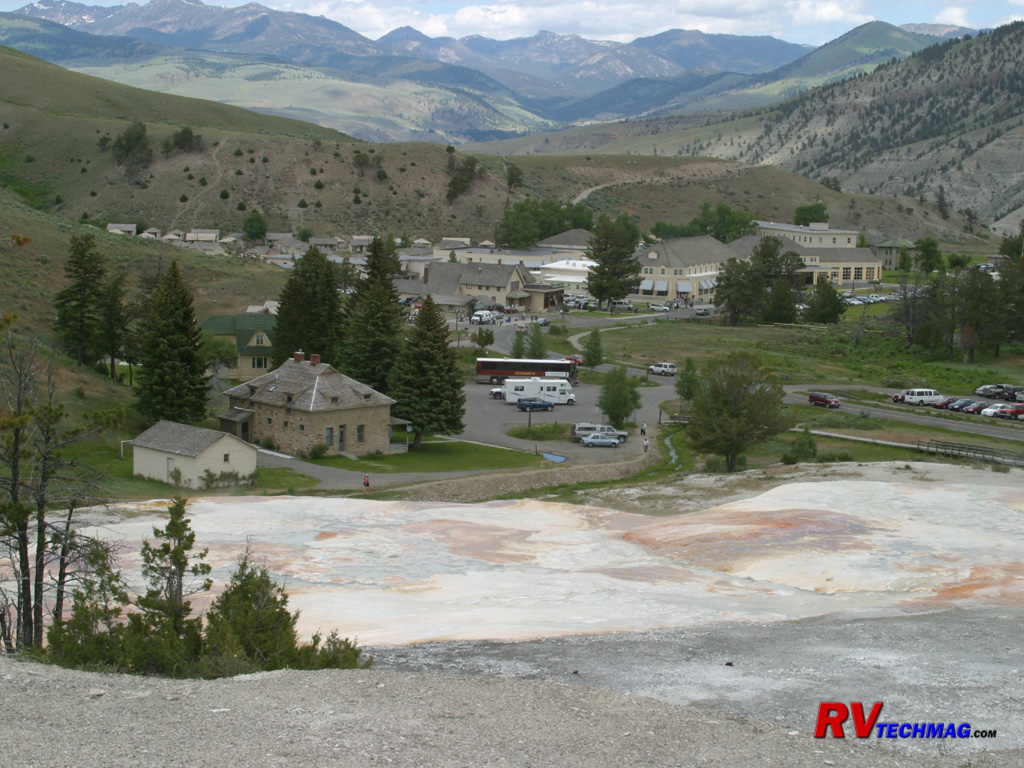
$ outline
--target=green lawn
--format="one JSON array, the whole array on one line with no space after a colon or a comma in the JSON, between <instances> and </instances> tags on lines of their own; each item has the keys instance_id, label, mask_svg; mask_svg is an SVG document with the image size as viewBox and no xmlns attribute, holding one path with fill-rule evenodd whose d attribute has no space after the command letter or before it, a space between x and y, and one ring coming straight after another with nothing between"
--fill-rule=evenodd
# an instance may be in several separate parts
<instances>
[{"instance_id":1,"label":"green lawn","mask_svg":"<svg viewBox=\"0 0 1024 768\"><path fill-rule=\"evenodd\" d=\"M338 457L328 457L309 461L316 464L359 472L395 473L402 472L447 472L463 470L495 470L539 466L547 462L540 455L452 440L424 443L420 450L386 456L377 454L357 459Z\"/></svg>"}]
</instances>

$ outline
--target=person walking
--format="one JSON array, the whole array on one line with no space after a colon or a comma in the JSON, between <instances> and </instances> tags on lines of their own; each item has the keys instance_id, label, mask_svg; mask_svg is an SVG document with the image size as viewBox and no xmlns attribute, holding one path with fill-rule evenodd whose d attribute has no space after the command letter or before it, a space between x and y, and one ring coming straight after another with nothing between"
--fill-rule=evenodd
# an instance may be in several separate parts
<instances>
[{"instance_id":1,"label":"person walking","mask_svg":"<svg viewBox=\"0 0 1024 768\"><path fill-rule=\"evenodd\" d=\"M648 453L649 445L649 441L645 438L643 441L643 451L645 454Z\"/></svg>"},{"instance_id":2,"label":"person walking","mask_svg":"<svg viewBox=\"0 0 1024 768\"><path fill-rule=\"evenodd\" d=\"M640 429L640 432L641 436L646 436L646 422L642 422Z\"/></svg>"},{"instance_id":3,"label":"person walking","mask_svg":"<svg viewBox=\"0 0 1024 768\"><path fill-rule=\"evenodd\" d=\"M364 474L363 483L364 493L368 491L370 486L370 482L368 474Z\"/></svg>"}]
</instances>

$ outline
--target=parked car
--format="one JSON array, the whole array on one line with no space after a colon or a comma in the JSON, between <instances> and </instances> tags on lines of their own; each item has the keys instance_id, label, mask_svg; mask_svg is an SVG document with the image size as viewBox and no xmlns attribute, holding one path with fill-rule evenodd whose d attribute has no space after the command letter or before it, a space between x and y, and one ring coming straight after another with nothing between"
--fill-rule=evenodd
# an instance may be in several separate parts
<instances>
[{"instance_id":1,"label":"parked car","mask_svg":"<svg viewBox=\"0 0 1024 768\"><path fill-rule=\"evenodd\" d=\"M971 405L965 407L961 409L961 412L967 414L977 414L989 406L987 403L979 401Z\"/></svg>"},{"instance_id":2,"label":"parked car","mask_svg":"<svg viewBox=\"0 0 1024 768\"><path fill-rule=\"evenodd\" d=\"M950 405L959 399L955 397L946 397L942 399L931 403L931 407L937 409L946 409Z\"/></svg>"},{"instance_id":3,"label":"parked car","mask_svg":"<svg viewBox=\"0 0 1024 768\"><path fill-rule=\"evenodd\" d=\"M904 403L906 394L912 390L904 389L899 392L892 395L892 401L895 403Z\"/></svg>"},{"instance_id":4,"label":"parked car","mask_svg":"<svg viewBox=\"0 0 1024 768\"><path fill-rule=\"evenodd\" d=\"M1012 406L1001 403L995 403L997 404L992 404L980 411L980 415L984 417L994 417L998 411Z\"/></svg>"},{"instance_id":5,"label":"parked car","mask_svg":"<svg viewBox=\"0 0 1024 768\"><path fill-rule=\"evenodd\" d=\"M976 401L970 398L961 398L947 406L947 410L954 411L962 411L966 407L975 403Z\"/></svg>"},{"instance_id":6,"label":"parked car","mask_svg":"<svg viewBox=\"0 0 1024 768\"><path fill-rule=\"evenodd\" d=\"M620 445L620 441L616 438L609 435L598 433L591 433L584 436L580 441L583 446L590 447L611 447L616 448Z\"/></svg>"},{"instance_id":7,"label":"parked car","mask_svg":"<svg viewBox=\"0 0 1024 768\"><path fill-rule=\"evenodd\" d=\"M507 306L503 307L499 310L505 314L514 314L519 312L522 310L518 307L514 306Z\"/></svg>"},{"instance_id":8,"label":"parked car","mask_svg":"<svg viewBox=\"0 0 1024 768\"><path fill-rule=\"evenodd\" d=\"M1021 416L1024 416L1024 403L1018 403L1016 404L1010 404L997 411L995 415L998 418L1002 418L1014 420L1020 420Z\"/></svg>"},{"instance_id":9,"label":"parked car","mask_svg":"<svg viewBox=\"0 0 1024 768\"><path fill-rule=\"evenodd\" d=\"M583 356L575 354L570 354L565 356L565 360L571 361L578 365L583 365Z\"/></svg>"},{"instance_id":10,"label":"parked car","mask_svg":"<svg viewBox=\"0 0 1024 768\"><path fill-rule=\"evenodd\" d=\"M490 390L489 395L491 398L501 400L505 399L505 391L503 387L497 387Z\"/></svg>"},{"instance_id":11,"label":"parked car","mask_svg":"<svg viewBox=\"0 0 1024 768\"><path fill-rule=\"evenodd\" d=\"M1001 397L1004 390L1009 388L1013 385L1003 384L988 384L980 386L975 390L975 394L980 396L989 398L991 399Z\"/></svg>"},{"instance_id":12,"label":"parked car","mask_svg":"<svg viewBox=\"0 0 1024 768\"><path fill-rule=\"evenodd\" d=\"M517 408L522 411L536 411L540 410L553 411L555 407L553 403L543 399L534 397L520 398L516 404Z\"/></svg>"},{"instance_id":13,"label":"parked car","mask_svg":"<svg viewBox=\"0 0 1024 768\"><path fill-rule=\"evenodd\" d=\"M541 317L534 321L537 325L539 325L543 327L550 326L550 320L545 317Z\"/></svg>"},{"instance_id":14,"label":"parked car","mask_svg":"<svg viewBox=\"0 0 1024 768\"><path fill-rule=\"evenodd\" d=\"M657 363L649 366L648 371L651 374L656 374L666 376L674 376L677 372L676 364L663 362L661 363Z\"/></svg>"},{"instance_id":15,"label":"parked car","mask_svg":"<svg viewBox=\"0 0 1024 768\"><path fill-rule=\"evenodd\" d=\"M938 392L932 389L925 389L921 388L908 390L904 397L903 403L910 405L929 405L944 398Z\"/></svg>"},{"instance_id":16,"label":"parked car","mask_svg":"<svg viewBox=\"0 0 1024 768\"><path fill-rule=\"evenodd\" d=\"M658 303L654 304L649 304L649 311L654 312L662 312L666 313L670 311L670 306L663 304Z\"/></svg>"},{"instance_id":17,"label":"parked car","mask_svg":"<svg viewBox=\"0 0 1024 768\"><path fill-rule=\"evenodd\" d=\"M694 316L710 316L712 313L711 309L707 307L699 307L694 310Z\"/></svg>"},{"instance_id":18,"label":"parked car","mask_svg":"<svg viewBox=\"0 0 1024 768\"><path fill-rule=\"evenodd\" d=\"M808 399L810 404L828 408L839 408L841 404L840 398L832 394L821 392L811 392Z\"/></svg>"},{"instance_id":19,"label":"parked car","mask_svg":"<svg viewBox=\"0 0 1024 768\"><path fill-rule=\"evenodd\" d=\"M623 430L618 430L609 425L583 422L573 424L570 430L570 439L578 442L582 442L583 438L590 434L601 434L614 438L620 442L625 442L628 438L628 433Z\"/></svg>"}]
</instances>

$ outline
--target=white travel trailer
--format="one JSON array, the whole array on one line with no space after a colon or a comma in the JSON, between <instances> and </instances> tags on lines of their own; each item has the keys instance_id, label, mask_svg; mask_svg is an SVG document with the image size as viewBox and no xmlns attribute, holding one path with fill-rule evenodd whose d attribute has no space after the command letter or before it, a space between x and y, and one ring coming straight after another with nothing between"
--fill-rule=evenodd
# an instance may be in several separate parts
<instances>
[{"instance_id":1,"label":"white travel trailer","mask_svg":"<svg viewBox=\"0 0 1024 768\"><path fill-rule=\"evenodd\" d=\"M569 381L564 379L557 379L534 377L530 378L507 378L504 383L504 399L510 403L516 403L520 398L529 397L537 397L555 404L565 404L574 405L576 399Z\"/></svg>"}]
</instances>

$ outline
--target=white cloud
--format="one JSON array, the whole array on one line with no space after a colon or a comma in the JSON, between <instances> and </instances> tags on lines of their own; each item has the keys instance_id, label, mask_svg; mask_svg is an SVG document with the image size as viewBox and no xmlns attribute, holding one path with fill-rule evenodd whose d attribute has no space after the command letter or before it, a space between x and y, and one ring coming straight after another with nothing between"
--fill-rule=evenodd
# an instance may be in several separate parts
<instances>
[{"instance_id":1,"label":"white cloud","mask_svg":"<svg viewBox=\"0 0 1024 768\"><path fill-rule=\"evenodd\" d=\"M945 24L969 27L973 26L969 21L967 16L968 12L967 8L956 6L947 6L934 15L934 22L940 24Z\"/></svg>"},{"instance_id":2,"label":"white cloud","mask_svg":"<svg viewBox=\"0 0 1024 768\"><path fill-rule=\"evenodd\" d=\"M808 0L680 0L668 4L618 0L609 3L596 0L526 0L488 3L385 0L373 4L360 0L317 0L311 3L293 0L276 4L278 8L325 16L374 39L400 26L409 25L432 37L446 35L457 37L477 34L496 39L531 36L544 29L563 34L576 33L588 38L625 42L669 29L694 29L709 33L748 35L769 35L797 42L823 43L875 17L863 11L864 0L814 2Z\"/></svg>"}]
</instances>

